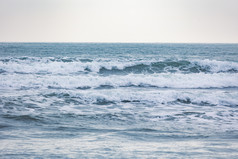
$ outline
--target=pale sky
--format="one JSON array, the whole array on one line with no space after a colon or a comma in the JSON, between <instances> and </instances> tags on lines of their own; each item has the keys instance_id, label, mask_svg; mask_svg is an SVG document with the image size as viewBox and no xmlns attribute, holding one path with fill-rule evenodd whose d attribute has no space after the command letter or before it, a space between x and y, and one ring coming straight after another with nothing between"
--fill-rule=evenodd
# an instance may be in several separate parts
<instances>
[{"instance_id":1,"label":"pale sky","mask_svg":"<svg viewBox=\"0 0 238 159\"><path fill-rule=\"evenodd\" d=\"M0 41L3 42L187 42L191 43L195 42L202 43L238 43L238 0L0 0Z\"/></svg>"}]
</instances>

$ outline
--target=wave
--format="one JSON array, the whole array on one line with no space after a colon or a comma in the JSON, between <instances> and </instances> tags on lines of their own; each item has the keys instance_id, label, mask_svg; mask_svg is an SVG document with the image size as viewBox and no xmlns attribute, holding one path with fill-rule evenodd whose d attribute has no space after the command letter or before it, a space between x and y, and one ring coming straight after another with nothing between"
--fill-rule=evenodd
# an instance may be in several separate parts
<instances>
[{"instance_id":1,"label":"wave","mask_svg":"<svg viewBox=\"0 0 238 159\"><path fill-rule=\"evenodd\" d=\"M118 112L136 113L136 110L142 113L149 111L149 114L159 114L169 109L175 113L177 117L181 116L200 115L196 112L205 112L209 114L211 109L223 114L224 116L224 110L234 115L238 106L238 93L236 92L215 91L215 92L206 90L188 91L184 92L184 91L169 90L163 91L144 91L136 92L132 90L117 89L117 90L77 92L79 91L55 91L39 92L33 95L27 95L21 98L15 97L7 97L2 100L0 110L5 114L4 118L8 118L27 121L27 120L36 121L43 119L39 116L38 116L41 111L45 111L58 114L72 113L73 115L84 115L100 113L109 113ZM38 106L36 107L29 107L30 103ZM179 111L181 107L184 108L180 111ZM10 101L13 104L9 104Z\"/></svg>"},{"instance_id":2,"label":"wave","mask_svg":"<svg viewBox=\"0 0 238 159\"><path fill-rule=\"evenodd\" d=\"M185 88L189 89L208 88L238 88L238 74L222 73L207 74L205 73L181 74L165 73L161 73L159 74L152 74L148 75L138 74L130 74L122 76L105 76L85 75L77 76L69 75L65 76L55 75L43 75L45 76L29 74L31 75L19 74L10 74L1 76L0 81L0 89L63 89L77 89L81 90L94 89L109 89L121 87L131 87L170 88Z\"/></svg>"},{"instance_id":3,"label":"wave","mask_svg":"<svg viewBox=\"0 0 238 159\"><path fill-rule=\"evenodd\" d=\"M159 60L151 59L147 60L139 59L108 59L104 58L100 59L76 58L37 58L23 57L21 58L10 58L0 59L0 74L6 73L27 74L82 74L94 73L102 75L123 75L132 73L137 74L143 74L164 73L168 72L173 73L222 73L226 72L231 73L238 73L238 63L234 62L223 61L209 60L208 59L204 60Z\"/></svg>"},{"instance_id":4,"label":"wave","mask_svg":"<svg viewBox=\"0 0 238 159\"><path fill-rule=\"evenodd\" d=\"M237 91L232 91L228 92L223 90L215 90L217 91L209 90L173 90L175 89L169 90L168 89L162 90L145 90L137 91L130 89L118 88L120 89L113 90L109 89L105 90L90 90L86 91L68 90L54 90L38 91L34 93L25 96L21 98L15 97L10 97L0 98L1 105L0 109L7 109L7 112L21 110L19 113L24 113L30 111L32 115L32 110L41 110L41 108L49 109L46 105L51 105L53 110L55 106L68 106L73 105L81 107L85 107L89 110L95 108L91 105L101 105L105 106L110 105L114 105L116 109L122 106L131 105L139 106L141 103L145 107L160 107L160 106L164 109L168 106L172 108L171 106L188 105L205 106L221 106L238 108L238 95ZM103 108L102 106L97 108Z\"/></svg>"},{"instance_id":5,"label":"wave","mask_svg":"<svg viewBox=\"0 0 238 159\"><path fill-rule=\"evenodd\" d=\"M65 101L76 105L80 103L84 105L92 104L99 105L107 105L119 103L124 104L137 104L139 103L152 105L156 104L169 105L179 105L183 104L203 106L214 106L221 105L231 107L238 107L237 92L224 93L224 91L219 91L215 92L209 91L187 91L187 92L171 90L163 91L143 91L135 93L134 94L134 90L126 91L123 89L119 90L113 90L94 92L96 91L82 92L76 92L66 91L56 92L45 94L39 95L48 98L56 97L60 99L64 99Z\"/></svg>"},{"instance_id":6,"label":"wave","mask_svg":"<svg viewBox=\"0 0 238 159\"><path fill-rule=\"evenodd\" d=\"M7 114L2 116L4 117L2 118L13 119L19 121L23 121L28 123L31 122L43 122L41 118L39 117L38 117L31 115L27 114L29 115L18 115L14 114L16 115L12 114Z\"/></svg>"}]
</instances>

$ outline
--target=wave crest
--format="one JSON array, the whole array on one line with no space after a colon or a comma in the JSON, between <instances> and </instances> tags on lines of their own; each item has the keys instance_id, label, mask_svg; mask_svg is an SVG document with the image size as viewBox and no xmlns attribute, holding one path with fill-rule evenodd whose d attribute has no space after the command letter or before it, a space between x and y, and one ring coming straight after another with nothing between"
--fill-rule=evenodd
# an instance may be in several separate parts
<instances>
[{"instance_id":1,"label":"wave crest","mask_svg":"<svg viewBox=\"0 0 238 159\"><path fill-rule=\"evenodd\" d=\"M12 73L45 74L85 74L91 73L103 75L123 75L132 73L137 74L143 74L164 73L168 72L173 73L222 73L226 72L231 73L238 73L238 63L234 62L223 61L209 60L172 60L174 61L168 60L159 61L154 59L142 61L139 59L125 59L121 60L113 59L109 60L104 58L105 59L96 59L94 60L86 58L39 58L23 57L14 59L13 58L5 59L0 59L0 73Z\"/></svg>"}]
</instances>

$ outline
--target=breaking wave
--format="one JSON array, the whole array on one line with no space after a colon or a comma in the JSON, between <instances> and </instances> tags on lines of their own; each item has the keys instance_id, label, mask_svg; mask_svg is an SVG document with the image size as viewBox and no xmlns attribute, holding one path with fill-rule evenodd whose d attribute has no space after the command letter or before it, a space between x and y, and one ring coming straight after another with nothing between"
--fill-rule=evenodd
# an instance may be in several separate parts
<instances>
[{"instance_id":1,"label":"breaking wave","mask_svg":"<svg viewBox=\"0 0 238 159\"><path fill-rule=\"evenodd\" d=\"M39 88L62 89L82 89L80 90L89 89L108 89L122 87L136 87L175 88L238 88L238 74L222 73L207 74L205 73L180 74L166 73L162 73L160 74L152 74L148 75L136 74L130 74L122 76L114 76L116 75L108 76L82 75L78 76L78 75L73 76L69 75L65 76L39 75L11 74L5 75L1 77L0 82L0 88L25 89L29 89L33 88L37 89Z\"/></svg>"},{"instance_id":2,"label":"breaking wave","mask_svg":"<svg viewBox=\"0 0 238 159\"><path fill-rule=\"evenodd\" d=\"M0 73L7 73L30 74L71 74L94 73L102 75L123 75L132 73L135 74L143 74L166 73L186 73L184 74L193 73L226 73L238 73L238 63L234 62L221 61L211 60L151 60L141 60L129 59L119 60L115 59L109 60L104 58L102 59L93 59L95 60L84 58L86 59L70 58L37 58L24 57L20 58L10 58L0 59Z\"/></svg>"}]
</instances>

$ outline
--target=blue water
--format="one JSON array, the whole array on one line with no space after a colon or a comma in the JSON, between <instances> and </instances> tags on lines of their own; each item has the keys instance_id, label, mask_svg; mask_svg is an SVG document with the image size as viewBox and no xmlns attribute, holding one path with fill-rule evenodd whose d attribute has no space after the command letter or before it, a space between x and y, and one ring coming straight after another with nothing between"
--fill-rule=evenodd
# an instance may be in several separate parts
<instances>
[{"instance_id":1,"label":"blue water","mask_svg":"<svg viewBox=\"0 0 238 159\"><path fill-rule=\"evenodd\" d=\"M0 43L0 158L234 158L238 158L238 44L141 44L133 43L129 44L119 43Z\"/></svg>"}]
</instances>

